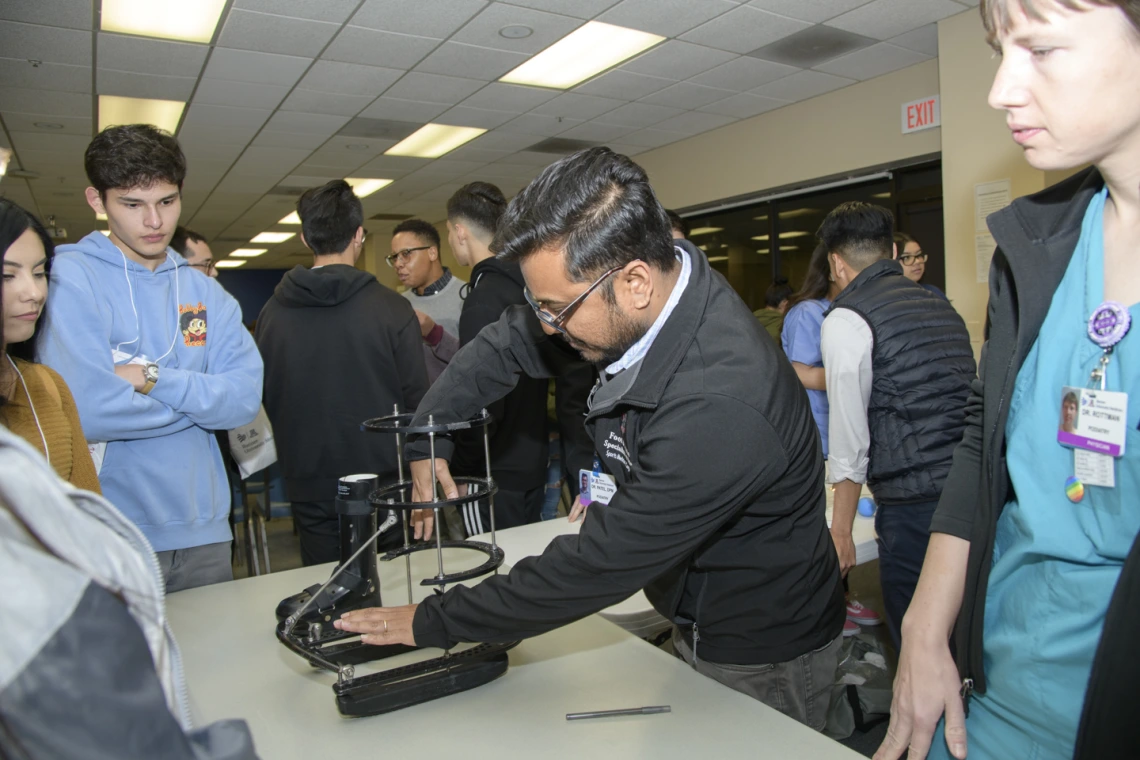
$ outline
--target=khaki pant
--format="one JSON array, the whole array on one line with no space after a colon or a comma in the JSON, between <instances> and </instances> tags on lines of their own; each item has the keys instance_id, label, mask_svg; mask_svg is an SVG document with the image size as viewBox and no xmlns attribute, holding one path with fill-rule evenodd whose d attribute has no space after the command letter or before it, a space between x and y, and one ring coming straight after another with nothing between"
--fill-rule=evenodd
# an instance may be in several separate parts
<instances>
[{"instance_id":1,"label":"khaki pant","mask_svg":"<svg viewBox=\"0 0 1140 760\"><path fill-rule=\"evenodd\" d=\"M720 664L698 659L694 666L697 671L735 690L758 700L817 731L824 731L832 689L835 679L842 634L827 645L783 663L748 665ZM691 649L682 636L678 628L674 626L672 641L677 656L689 664L694 665Z\"/></svg>"}]
</instances>

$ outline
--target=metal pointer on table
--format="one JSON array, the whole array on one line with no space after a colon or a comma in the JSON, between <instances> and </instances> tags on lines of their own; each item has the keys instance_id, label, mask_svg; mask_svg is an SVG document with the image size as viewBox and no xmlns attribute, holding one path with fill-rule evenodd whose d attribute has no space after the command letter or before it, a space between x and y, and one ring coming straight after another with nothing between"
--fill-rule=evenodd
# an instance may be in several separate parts
<instances>
[{"instance_id":1,"label":"metal pointer on table","mask_svg":"<svg viewBox=\"0 0 1140 760\"><path fill-rule=\"evenodd\" d=\"M649 706L634 708L608 710L573 713L566 714L566 720L578 720L605 717L639 715L658 714L671 712L671 706L667 705L662 705L658 706Z\"/></svg>"}]
</instances>

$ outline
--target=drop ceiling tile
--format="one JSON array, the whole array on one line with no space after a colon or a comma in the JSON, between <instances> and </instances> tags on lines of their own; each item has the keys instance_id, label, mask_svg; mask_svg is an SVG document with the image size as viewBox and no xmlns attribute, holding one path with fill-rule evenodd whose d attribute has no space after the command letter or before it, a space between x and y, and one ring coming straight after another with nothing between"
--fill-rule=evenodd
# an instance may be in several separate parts
<instances>
[{"instance_id":1,"label":"drop ceiling tile","mask_svg":"<svg viewBox=\"0 0 1140 760\"><path fill-rule=\"evenodd\" d=\"M396 82L404 72L398 69L322 60L317 60L298 84L300 88L338 94L362 96L374 98Z\"/></svg>"},{"instance_id":2,"label":"drop ceiling tile","mask_svg":"<svg viewBox=\"0 0 1140 760\"><path fill-rule=\"evenodd\" d=\"M84 176L83 161L83 152L64 154L54 151L19 150L17 145L19 162L24 169L37 172L46 177L57 176Z\"/></svg>"},{"instance_id":3,"label":"drop ceiling tile","mask_svg":"<svg viewBox=\"0 0 1140 760\"><path fill-rule=\"evenodd\" d=\"M685 139L691 135L689 133L668 131L653 129L644 129L628 134L622 138L623 143L645 149L649 149L658 147Z\"/></svg>"},{"instance_id":4,"label":"drop ceiling tile","mask_svg":"<svg viewBox=\"0 0 1140 760\"><path fill-rule=\"evenodd\" d=\"M152 75L110 70L100 68L96 74L96 89L98 94L157 99L185 102L189 100L196 82L196 78Z\"/></svg>"},{"instance_id":5,"label":"drop ceiling tile","mask_svg":"<svg viewBox=\"0 0 1140 760\"><path fill-rule=\"evenodd\" d=\"M18 152L31 151L46 151L55 152L62 156L77 156L82 159L83 154L91 140L89 135L64 134L57 130L50 131L38 130L33 132L9 132L15 148Z\"/></svg>"},{"instance_id":6,"label":"drop ceiling tile","mask_svg":"<svg viewBox=\"0 0 1140 760\"><path fill-rule=\"evenodd\" d=\"M256 51L261 52L316 57L339 30L340 24L292 18L236 9L230 9L217 44L221 47Z\"/></svg>"},{"instance_id":7,"label":"drop ceiling tile","mask_svg":"<svg viewBox=\"0 0 1140 760\"><path fill-rule=\"evenodd\" d=\"M517 113L526 112L555 97L559 91L542 88L516 85L495 82L486 86L462 102L464 106L510 111Z\"/></svg>"},{"instance_id":8,"label":"drop ceiling tile","mask_svg":"<svg viewBox=\"0 0 1140 760\"><path fill-rule=\"evenodd\" d=\"M0 58L0 81L8 86L21 88L80 93L90 93L92 89L91 67L49 63L44 63L34 66L24 59Z\"/></svg>"},{"instance_id":9,"label":"drop ceiling tile","mask_svg":"<svg viewBox=\"0 0 1140 760\"><path fill-rule=\"evenodd\" d=\"M375 98L366 96L349 95L297 88L291 93L280 106L281 111L298 111L310 113L323 113L350 116L355 116Z\"/></svg>"},{"instance_id":10,"label":"drop ceiling tile","mask_svg":"<svg viewBox=\"0 0 1140 760\"><path fill-rule=\"evenodd\" d=\"M694 109L725 98L733 94L733 90L710 87L689 82L680 82L640 100L640 103L652 104L687 109Z\"/></svg>"},{"instance_id":11,"label":"drop ceiling tile","mask_svg":"<svg viewBox=\"0 0 1140 760\"><path fill-rule=\"evenodd\" d=\"M299 164L308 158L311 152L305 149L274 148L262 146L249 146L233 166L233 171L264 175L272 175L279 178L294 166Z\"/></svg>"},{"instance_id":12,"label":"drop ceiling tile","mask_svg":"<svg viewBox=\"0 0 1140 760\"><path fill-rule=\"evenodd\" d=\"M603 144L618 138L635 130L635 127L606 124L591 121L571 128L559 136L570 139L581 140Z\"/></svg>"},{"instance_id":13,"label":"drop ceiling tile","mask_svg":"<svg viewBox=\"0 0 1140 760\"><path fill-rule=\"evenodd\" d=\"M481 148L469 143L447 154L448 158L452 159L478 162L482 165L496 161L506 156L510 155L511 151L507 150L496 150Z\"/></svg>"},{"instance_id":14,"label":"drop ceiling tile","mask_svg":"<svg viewBox=\"0 0 1140 760\"><path fill-rule=\"evenodd\" d=\"M326 22L341 23L347 20L359 3L359 0L234 0L232 8Z\"/></svg>"},{"instance_id":15,"label":"drop ceiling tile","mask_svg":"<svg viewBox=\"0 0 1140 760\"><path fill-rule=\"evenodd\" d=\"M427 123L449 108L446 104L429 103L386 97L378 98L358 115L362 117L421 123Z\"/></svg>"},{"instance_id":16,"label":"drop ceiling tile","mask_svg":"<svg viewBox=\"0 0 1140 760\"><path fill-rule=\"evenodd\" d=\"M819 23L835 17L869 2L871 0L811 0L807 2L803 0L752 0L747 5L799 20Z\"/></svg>"},{"instance_id":17,"label":"drop ceiling tile","mask_svg":"<svg viewBox=\"0 0 1140 760\"><path fill-rule=\"evenodd\" d=\"M552 12L583 19L591 19L615 4L620 0L509 0L511 5L524 6L530 8Z\"/></svg>"},{"instance_id":18,"label":"drop ceiling tile","mask_svg":"<svg viewBox=\"0 0 1140 760\"><path fill-rule=\"evenodd\" d=\"M627 71L680 80L684 80L722 64L734 58L735 54L717 49L676 40L668 40L619 67Z\"/></svg>"},{"instance_id":19,"label":"drop ceiling tile","mask_svg":"<svg viewBox=\"0 0 1140 760\"><path fill-rule=\"evenodd\" d=\"M794 67L744 56L736 59L690 79L693 83L737 91L746 91L767 83L791 75L800 69Z\"/></svg>"},{"instance_id":20,"label":"drop ceiling tile","mask_svg":"<svg viewBox=\"0 0 1140 760\"><path fill-rule=\"evenodd\" d=\"M500 128L481 135L469 144L478 147L499 150L505 150L518 151L533 145L541 141L541 135L523 132L508 132Z\"/></svg>"},{"instance_id":21,"label":"drop ceiling tile","mask_svg":"<svg viewBox=\"0 0 1140 760\"><path fill-rule=\"evenodd\" d=\"M584 122L580 119L533 113L527 113L519 116L503 125L500 129L503 131L548 137L557 135Z\"/></svg>"},{"instance_id":22,"label":"drop ceiling tile","mask_svg":"<svg viewBox=\"0 0 1140 760\"><path fill-rule=\"evenodd\" d=\"M328 174L310 175L298 175L290 174L283 178L279 184L291 187L313 187L322 185L332 180L340 178L340 175L333 173Z\"/></svg>"},{"instance_id":23,"label":"drop ceiling tile","mask_svg":"<svg viewBox=\"0 0 1140 760\"><path fill-rule=\"evenodd\" d=\"M298 80L311 63L311 59L249 51L215 48L212 53L204 71L204 77L258 84L270 84L292 87Z\"/></svg>"},{"instance_id":24,"label":"drop ceiling tile","mask_svg":"<svg viewBox=\"0 0 1140 760\"><path fill-rule=\"evenodd\" d=\"M733 122L735 118L725 115L694 111L689 111L655 125L657 129L664 131L684 132L690 134L696 134L720 127Z\"/></svg>"},{"instance_id":25,"label":"drop ceiling tile","mask_svg":"<svg viewBox=\"0 0 1140 760\"><path fill-rule=\"evenodd\" d=\"M827 22L827 25L876 39L885 40L959 13L963 12L963 6L951 0L871 0L873 1Z\"/></svg>"},{"instance_id":26,"label":"drop ceiling tile","mask_svg":"<svg viewBox=\"0 0 1140 760\"><path fill-rule=\"evenodd\" d=\"M429 2L408 2L404 0L367 0L349 21L352 26L439 39L447 38L485 5L484 0L433 0Z\"/></svg>"},{"instance_id":27,"label":"drop ceiling tile","mask_svg":"<svg viewBox=\"0 0 1140 760\"><path fill-rule=\"evenodd\" d=\"M705 106L699 109L704 112L740 118L749 118L788 105L788 101L746 93L739 93L725 99Z\"/></svg>"},{"instance_id":28,"label":"drop ceiling tile","mask_svg":"<svg viewBox=\"0 0 1140 760\"><path fill-rule=\"evenodd\" d=\"M585 120L596 117L625 104L625 101L575 93L565 93L533 109L532 113L568 117Z\"/></svg>"},{"instance_id":29,"label":"drop ceiling tile","mask_svg":"<svg viewBox=\"0 0 1140 760\"><path fill-rule=\"evenodd\" d=\"M458 126L476 127L491 129L502 125L516 117L514 113L495 110L472 108L463 105L453 107L437 117L436 123Z\"/></svg>"},{"instance_id":30,"label":"drop ceiling tile","mask_svg":"<svg viewBox=\"0 0 1140 760\"><path fill-rule=\"evenodd\" d=\"M497 79L527 60L529 56L525 54L486 48L452 42L445 42L423 60L415 67L417 71L430 73L445 74L460 72L469 77L489 81Z\"/></svg>"},{"instance_id":31,"label":"drop ceiling tile","mask_svg":"<svg viewBox=\"0 0 1140 760\"><path fill-rule=\"evenodd\" d=\"M638 74L616 68L573 89L575 94L595 95L629 101L635 100L658 91L674 83L675 80Z\"/></svg>"},{"instance_id":32,"label":"drop ceiling tile","mask_svg":"<svg viewBox=\"0 0 1140 760\"><path fill-rule=\"evenodd\" d=\"M403 128L386 129L373 131L369 134L358 134L348 130L354 125L351 121L341 132L330 138L322 148L323 151L356 151L358 155L364 156L360 163L395 145L404 137L414 132L418 125L411 124Z\"/></svg>"},{"instance_id":33,"label":"drop ceiling tile","mask_svg":"<svg viewBox=\"0 0 1140 760\"><path fill-rule=\"evenodd\" d=\"M902 34L888 40L892 44L919 52L932 57L938 57L938 38L937 25L933 23Z\"/></svg>"},{"instance_id":34,"label":"drop ceiling tile","mask_svg":"<svg viewBox=\"0 0 1140 760\"><path fill-rule=\"evenodd\" d=\"M418 72L409 72L384 93L384 97L424 102L441 103L449 105L457 104L484 86L485 82L479 80Z\"/></svg>"},{"instance_id":35,"label":"drop ceiling tile","mask_svg":"<svg viewBox=\"0 0 1140 760\"><path fill-rule=\"evenodd\" d=\"M642 102L638 102L625 105L598 117L594 121L599 123L640 128L649 127L683 112L683 109L650 104Z\"/></svg>"},{"instance_id":36,"label":"drop ceiling tile","mask_svg":"<svg viewBox=\"0 0 1140 760\"><path fill-rule=\"evenodd\" d=\"M90 32L9 21L0 21L0 49L5 57L27 60L31 59L54 63L76 65L90 65L92 52L91 37Z\"/></svg>"},{"instance_id":37,"label":"drop ceiling tile","mask_svg":"<svg viewBox=\"0 0 1140 760\"><path fill-rule=\"evenodd\" d=\"M929 59L929 57L917 52L885 43L880 43L818 66L817 70L841 76L850 77L860 80L867 80Z\"/></svg>"},{"instance_id":38,"label":"drop ceiling tile","mask_svg":"<svg viewBox=\"0 0 1140 760\"><path fill-rule=\"evenodd\" d=\"M485 166L486 162L452 158L452 153L445 158L438 159L422 167L409 176L413 178L431 178L439 180L452 180Z\"/></svg>"},{"instance_id":39,"label":"drop ceiling tile","mask_svg":"<svg viewBox=\"0 0 1140 760\"><path fill-rule=\"evenodd\" d=\"M274 131L322 135L329 137L342 127L349 121L350 117L337 115L315 114L296 112L278 112L272 116L266 124L264 128Z\"/></svg>"},{"instance_id":40,"label":"drop ceiling tile","mask_svg":"<svg viewBox=\"0 0 1140 760\"><path fill-rule=\"evenodd\" d=\"M207 168L212 172L217 173L217 168L222 167L222 175L229 167L239 157L246 147L246 143L229 145L219 140L192 135L184 135L180 133L178 137L180 145L187 156L206 157L205 159L197 159L207 161Z\"/></svg>"},{"instance_id":41,"label":"drop ceiling tile","mask_svg":"<svg viewBox=\"0 0 1140 760\"><path fill-rule=\"evenodd\" d=\"M749 52L747 56L800 68L811 68L831 60L875 44L874 39L825 25L814 25L806 29L787 36Z\"/></svg>"},{"instance_id":42,"label":"drop ceiling tile","mask_svg":"<svg viewBox=\"0 0 1140 760\"><path fill-rule=\"evenodd\" d=\"M59 129L50 129L50 131L58 134L83 135L89 139L93 133L91 117L66 117L60 116L46 117L8 112L1 113L5 126L9 132L24 132L49 131L42 127L36 127L37 123L46 123L59 125Z\"/></svg>"},{"instance_id":43,"label":"drop ceiling tile","mask_svg":"<svg viewBox=\"0 0 1140 760\"><path fill-rule=\"evenodd\" d=\"M276 178L260 176L231 172L216 186L219 192L261 195L276 185ZM248 198L246 204L251 202Z\"/></svg>"},{"instance_id":44,"label":"drop ceiling tile","mask_svg":"<svg viewBox=\"0 0 1140 760\"><path fill-rule=\"evenodd\" d=\"M188 108L178 134L192 140L205 141L215 140L220 143L234 145L245 145L261 127L272 112L267 109L242 108L194 103ZM218 140L219 132L225 136Z\"/></svg>"},{"instance_id":45,"label":"drop ceiling tile","mask_svg":"<svg viewBox=\"0 0 1140 760\"><path fill-rule=\"evenodd\" d=\"M251 144L257 146L287 148L302 148L313 150L320 146L327 138L320 134L313 134L293 133L267 129L261 131L254 139Z\"/></svg>"},{"instance_id":46,"label":"drop ceiling tile","mask_svg":"<svg viewBox=\"0 0 1140 760\"><path fill-rule=\"evenodd\" d=\"M532 55L541 51L582 25L582 20L501 3L491 3L472 19L458 32L451 37L453 41L483 47ZM508 38L499 34L500 29L510 25L523 25L533 30L531 34L523 38Z\"/></svg>"},{"instance_id":47,"label":"drop ceiling tile","mask_svg":"<svg viewBox=\"0 0 1140 760\"><path fill-rule=\"evenodd\" d=\"M438 40L427 38L348 26L341 31L322 55L324 59L343 62L408 70L439 45Z\"/></svg>"},{"instance_id":48,"label":"drop ceiling tile","mask_svg":"<svg viewBox=\"0 0 1140 760\"><path fill-rule=\"evenodd\" d=\"M723 0L704 0L698 3L691 0L624 0L598 17L599 21L652 33L667 37L676 37L708 21L736 8L736 3Z\"/></svg>"},{"instance_id":49,"label":"drop ceiling tile","mask_svg":"<svg viewBox=\"0 0 1140 760\"><path fill-rule=\"evenodd\" d=\"M743 54L795 32L808 28L811 24L746 6L740 6L681 36L683 40Z\"/></svg>"},{"instance_id":50,"label":"drop ceiling tile","mask_svg":"<svg viewBox=\"0 0 1140 760\"><path fill-rule=\"evenodd\" d=\"M164 76L198 77L210 48L205 45L135 37L111 33L99 32L97 36L97 64L100 69L106 69ZM90 57L84 62L90 64Z\"/></svg>"},{"instance_id":51,"label":"drop ceiling tile","mask_svg":"<svg viewBox=\"0 0 1140 760\"><path fill-rule=\"evenodd\" d=\"M49 19L51 26L91 31L93 18L92 0L5 0L0 6L0 19L38 24L42 24Z\"/></svg>"},{"instance_id":52,"label":"drop ceiling tile","mask_svg":"<svg viewBox=\"0 0 1140 760\"><path fill-rule=\"evenodd\" d=\"M856 80L817 71L803 70L789 76L750 90L751 94L792 102L803 100L853 84Z\"/></svg>"},{"instance_id":53,"label":"drop ceiling tile","mask_svg":"<svg viewBox=\"0 0 1140 760\"><path fill-rule=\"evenodd\" d=\"M525 167L536 167L541 168L547 166L562 157L558 154L529 150L521 150L496 164L501 166L513 164ZM524 177L526 172L520 172Z\"/></svg>"},{"instance_id":54,"label":"drop ceiling tile","mask_svg":"<svg viewBox=\"0 0 1140 760\"><path fill-rule=\"evenodd\" d=\"M5 111L30 114L78 117L90 117L92 113L92 97L86 94L63 92L52 92L3 86L0 89L0 105Z\"/></svg>"},{"instance_id":55,"label":"drop ceiling tile","mask_svg":"<svg viewBox=\"0 0 1140 760\"><path fill-rule=\"evenodd\" d=\"M194 94L194 102L215 105L275 109L289 90L288 86L249 83L203 77L198 82L198 87Z\"/></svg>"}]
</instances>

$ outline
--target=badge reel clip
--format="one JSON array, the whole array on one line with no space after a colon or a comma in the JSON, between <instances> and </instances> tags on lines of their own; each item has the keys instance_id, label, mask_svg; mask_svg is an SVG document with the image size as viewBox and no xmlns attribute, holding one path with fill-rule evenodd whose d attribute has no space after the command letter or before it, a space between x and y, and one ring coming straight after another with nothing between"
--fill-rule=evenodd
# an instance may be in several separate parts
<instances>
[{"instance_id":1,"label":"badge reel clip","mask_svg":"<svg viewBox=\"0 0 1140 760\"><path fill-rule=\"evenodd\" d=\"M378 488L376 475L353 475L340 480L336 504L339 520L341 562L325 583L315 585L282 601L277 607L277 638L282 644L317 668L338 674L333 688L339 712L349 717L382 714L480 686L501 676L509 668L507 651L519 643L480 644L457 652L358 677L353 666L418 649L402 645L376 646L361 643L358 634L337 630L332 622L349 610L383 606L377 567L377 539L391 522L390 518L377 530L377 509L403 513L403 546L381 556L381 562L404 557L407 576L407 603L413 603L412 553L435 550L439 573L420 582L422 586L435 586L441 594L447 585L497 571L506 557L495 541L494 494L498 491L490 471L488 426L493 417L486 411L468 421L437 425L430 416L427 425L411 426L413 414L400 414L397 408L392 415L370 419L361 424L364 431L395 435L399 480ZM454 499L441 499L435 475L435 442L438 435L481 428L487 464L486 477L454 477L456 484L468 486L468 494ZM472 504L485 497L490 507L492 542L446 541L442 538L442 508ZM403 439L407 434L428 436L435 501L428 503L412 502L412 481L404 474ZM408 526L411 511L433 508L437 529L434 543L411 544ZM444 548L478 551L488 556L484 563L468 570L447 574L444 564Z\"/></svg>"}]
</instances>

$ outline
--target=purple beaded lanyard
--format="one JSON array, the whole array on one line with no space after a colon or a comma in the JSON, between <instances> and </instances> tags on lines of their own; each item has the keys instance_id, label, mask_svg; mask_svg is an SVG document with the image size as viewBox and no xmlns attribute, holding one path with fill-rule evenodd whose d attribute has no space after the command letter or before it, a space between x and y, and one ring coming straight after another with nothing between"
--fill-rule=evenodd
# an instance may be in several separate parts
<instances>
[{"instance_id":1,"label":"purple beaded lanyard","mask_svg":"<svg viewBox=\"0 0 1140 760\"><path fill-rule=\"evenodd\" d=\"M1092 341L1104 350L1097 367L1092 370L1090 378L1090 386L1105 390L1107 368L1114 348L1126 335L1131 325L1131 315L1126 307L1115 301L1106 301L1096 308L1088 321L1087 334Z\"/></svg>"}]
</instances>

